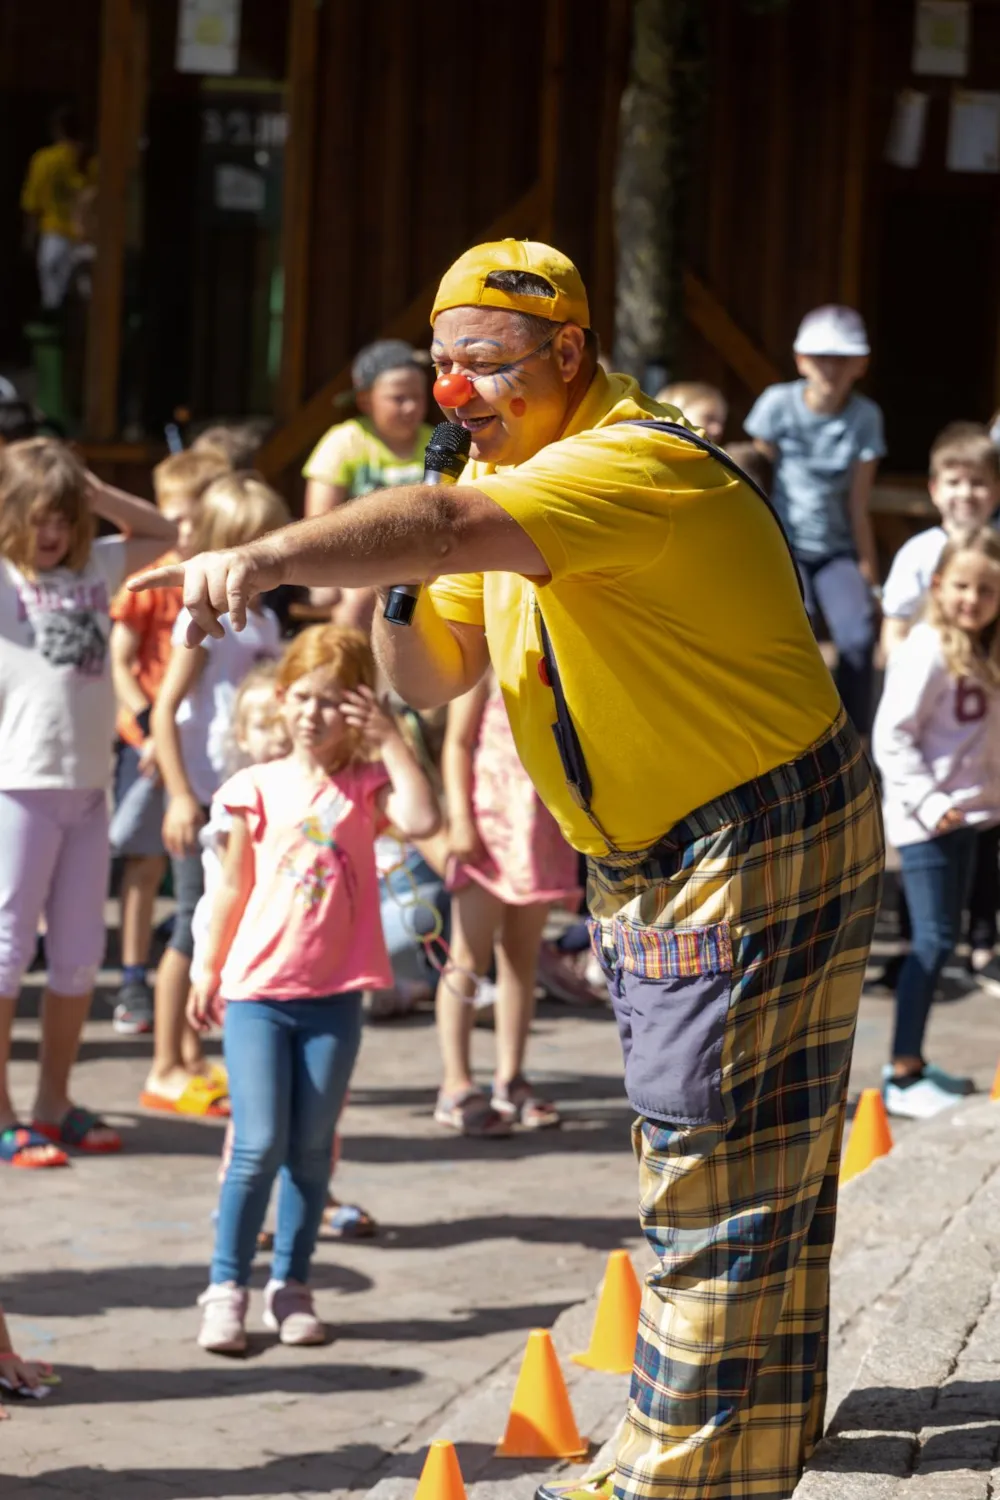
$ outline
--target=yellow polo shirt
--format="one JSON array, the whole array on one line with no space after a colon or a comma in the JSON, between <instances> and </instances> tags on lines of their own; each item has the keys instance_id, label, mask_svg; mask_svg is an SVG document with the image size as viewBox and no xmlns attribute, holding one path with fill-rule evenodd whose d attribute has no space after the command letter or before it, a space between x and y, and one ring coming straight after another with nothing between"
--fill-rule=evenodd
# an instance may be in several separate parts
<instances>
[{"instance_id":1,"label":"yellow polo shirt","mask_svg":"<svg viewBox=\"0 0 1000 1500\"><path fill-rule=\"evenodd\" d=\"M632 379L599 371L563 437L520 466L501 469L470 462L461 480L491 497L527 532L544 557L552 579L543 587L508 572L440 577L428 591L439 616L484 627L522 761L572 846L589 854L605 853L606 844L569 794L552 732L554 697L540 676L539 604L544 613L567 700L593 781L593 810L611 840L624 850L647 847L695 807L801 754L830 727L840 703L802 607L794 566L778 527L759 497L699 450L654 429L619 425L649 416L682 417L645 397Z\"/></svg>"}]
</instances>

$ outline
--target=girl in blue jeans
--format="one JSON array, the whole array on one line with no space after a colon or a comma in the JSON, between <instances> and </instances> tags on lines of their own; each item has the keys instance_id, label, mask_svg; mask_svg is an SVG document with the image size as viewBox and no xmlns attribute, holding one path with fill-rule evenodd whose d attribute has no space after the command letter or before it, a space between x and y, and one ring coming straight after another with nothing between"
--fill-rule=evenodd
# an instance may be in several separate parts
<instances>
[{"instance_id":1,"label":"girl in blue jeans","mask_svg":"<svg viewBox=\"0 0 1000 1500\"><path fill-rule=\"evenodd\" d=\"M973 871L977 831L1000 822L1000 536L990 527L955 536L944 549L931 585L924 618L890 657L883 699L875 719L873 751L882 775L887 834L898 850L914 936L898 978L892 1063L884 1070L883 1094L890 1114L924 1119L954 1105L974 1084L925 1062L922 1051L927 1019L939 976L959 937L963 911Z\"/></svg>"},{"instance_id":2,"label":"girl in blue jeans","mask_svg":"<svg viewBox=\"0 0 1000 1500\"><path fill-rule=\"evenodd\" d=\"M287 1344L316 1344L326 1338L308 1287L311 1261L325 1205L333 1136L361 1040L361 991L392 983L381 926L374 846L378 829L388 821L406 838L428 837L440 819L433 791L398 730L373 696L374 663L364 634L329 625L307 629L289 645L277 671L277 693L292 749L288 756L239 771L216 796L232 819L222 874L187 1012L194 1028L204 1031L224 1003L224 1043L234 1126L233 1156L222 1184L210 1285L199 1300L204 1312L198 1342L207 1351L232 1354L245 1351L249 1274L275 1176L280 1176L273 1265L264 1296L264 1323Z\"/></svg>"}]
</instances>

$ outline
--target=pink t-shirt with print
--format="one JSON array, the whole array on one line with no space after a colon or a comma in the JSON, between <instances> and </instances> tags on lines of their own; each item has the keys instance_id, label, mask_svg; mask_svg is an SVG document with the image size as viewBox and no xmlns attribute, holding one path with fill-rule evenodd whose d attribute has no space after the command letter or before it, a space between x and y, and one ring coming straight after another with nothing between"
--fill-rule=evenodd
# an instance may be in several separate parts
<instances>
[{"instance_id":1,"label":"pink t-shirt with print","mask_svg":"<svg viewBox=\"0 0 1000 1500\"><path fill-rule=\"evenodd\" d=\"M241 770L217 792L216 803L246 819L254 852L254 886L223 970L219 992L225 1000L318 998L347 991L391 986L392 972L382 932L374 843L384 821L376 803L376 794L389 780L382 764L355 766L320 780L305 778L298 763L289 758Z\"/></svg>"}]
</instances>

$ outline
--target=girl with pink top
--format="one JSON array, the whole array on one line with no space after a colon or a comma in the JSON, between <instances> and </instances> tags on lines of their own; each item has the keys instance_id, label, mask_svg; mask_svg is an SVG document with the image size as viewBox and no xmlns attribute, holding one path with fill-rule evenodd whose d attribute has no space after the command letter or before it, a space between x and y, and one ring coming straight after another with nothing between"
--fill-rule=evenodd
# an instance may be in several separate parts
<instances>
[{"instance_id":1,"label":"girl with pink top","mask_svg":"<svg viewBox=\"0 0 1000 1500\"><path fill-rule=\"evenodd\" d=\"M308 1287L310 1265L324 1209L334 1131L360 1044L363 990L391 985L391 969L382 936L374 845L379 829L388 821L406 838L428 837L438 826L438 810L431 787L398 731L374 698L374 663L363 633L324 624L305 631L290 644L277 670L278 692L292 749L286 757L239 771L217 794L232 819L224 866L190 1000L187 1019L204 1031L224 1004L224 1043L234 1126L233 1157L222 1186L210 1285L202 1296L201 1348L219 1353L244 1352L249 1274L274 1179L280 1179L272 1277L265 1290L264 1323L287 1344L316 1344L326 1338Z\"/></svg>"},{"instance_id":2,"label":"girl with pink top","mask_svg":"<svg viewBox=\"0 0 1000 1500\"><path fill-rule=\"evenodd\" d=\"M531 1130L559 1125L560 1117L553 1103L537 1096L522 1071L534 1006L535 976L546 917L552 905L579 897L576 853L568 846L520 762L500 688L489 673L476 687L450 705L442 762L449 828L449 887L453 889L451 959L437 990L437 1020L444 1075L435 1110L436 1123L465 1135L484 1136L508 1134L514 1122ZM472 1080L470 1055L475 993L495 951L497 964L496 1015L497 1065L490 1099Z\"/></svg>"}]
</instances>

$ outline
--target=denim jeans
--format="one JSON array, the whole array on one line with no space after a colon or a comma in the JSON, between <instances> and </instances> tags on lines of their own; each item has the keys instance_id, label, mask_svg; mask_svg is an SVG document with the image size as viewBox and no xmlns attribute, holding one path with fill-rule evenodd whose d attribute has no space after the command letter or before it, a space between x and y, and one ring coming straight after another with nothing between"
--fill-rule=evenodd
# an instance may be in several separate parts
<instances>
[{"instance_id":1,"label":"denim jeans","mask_svg":"<svg viewBox=\"0 0 1000 1500\"><path fill-rule=\"evenodd\" d=\"M856 558L849 554L828 558L797 557L808 613L814 624L819 606L838 654L835 680L846 710L859 734L866 735L871 731L873 708L875 625L873 602L869 587L862 575Z\"/></svg>"},{"instance_id":2,"label":"denim jeans","mask_svg":"<svg viewBox=\"0 0 1000 1500\"><path fill-rule=\"evenodd\" d=\"M912 925L911 947L902 966L896 992L896 1014L893 1057L920 1057L928 1016L939 976L960 935L962 916L974 865L977 834L974 828L962 827L942 836L900 848L902 878Z\"/></svg>"},{"instance_id":3,"label":"denim jeans","mask_svg":"<svg viewBox=\"0 0 1000 1500\"><path fill-rule=\"evenodd\" d=\"M333 1136L360 1044L363 1013L359 991L321 999L236 1001L225 1006L224 1051L228 1072L234 1135L233 1153L221 1190L211 1281L248 1285L258 1232L262 1228L275 1176L280 1175L272 1278L306 1283L326 1200Z\"/></svg>"}]
</instances>

